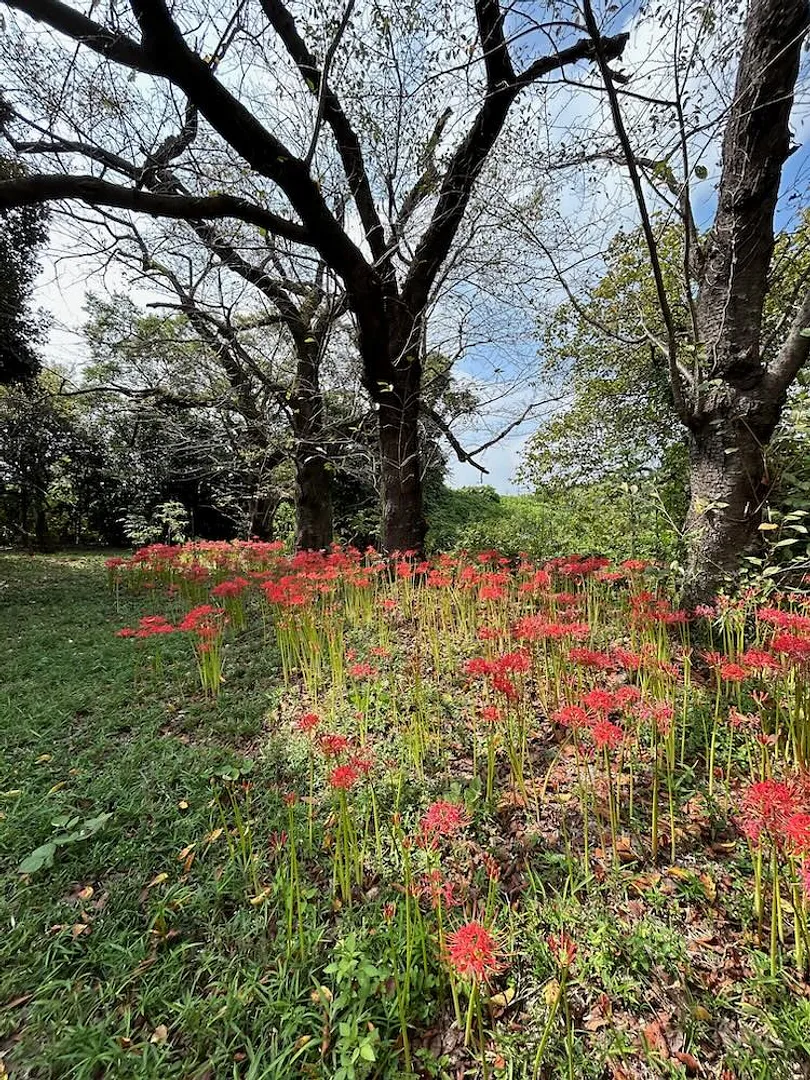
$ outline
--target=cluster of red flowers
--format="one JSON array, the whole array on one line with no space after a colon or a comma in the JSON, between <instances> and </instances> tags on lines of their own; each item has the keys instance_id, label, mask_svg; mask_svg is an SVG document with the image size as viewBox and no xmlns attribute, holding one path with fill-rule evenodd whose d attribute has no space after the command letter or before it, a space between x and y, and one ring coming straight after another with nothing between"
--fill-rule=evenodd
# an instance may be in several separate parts
<instances>
[{"instance_id":1,"label":"cluster of red flowers","mask_svg":"<svg viewBox=\"0 0 810 1080\"><path fill-rule=\"evenodd\" d=\"M810 857L810 776L803 775L788 781L782 781L771 778L754 783L743 793L740 806L740 823L743 831L753 843L759 844L766 838L780 850L785 850L807 862Z\"/></svg>"},{"instance_id":2,"label":"cluster of red flowers","mask_svg":"<svg viewBox=\"0 0 810 1080\"><path fill-rule=\"evenodd\" d=\"M421 818L419 830L420 838L426 845L434 845L438 843L439 839L452 837L469 824L470 820L465 808L454 802L442 800L437 800L431 804Z\"/></svg>"},{"instance_id":3,"label":"cluster of red flowers","mask_svg":"<svg viewBox=\"0 0 810 1080\"><path fill-rule=\"evenodd\" d=\"M458 976L482 983L501 970L497 941L489 929L481 923L473 920L466 923L447 936L447 961Z\"/></svg>"}]
</instances>

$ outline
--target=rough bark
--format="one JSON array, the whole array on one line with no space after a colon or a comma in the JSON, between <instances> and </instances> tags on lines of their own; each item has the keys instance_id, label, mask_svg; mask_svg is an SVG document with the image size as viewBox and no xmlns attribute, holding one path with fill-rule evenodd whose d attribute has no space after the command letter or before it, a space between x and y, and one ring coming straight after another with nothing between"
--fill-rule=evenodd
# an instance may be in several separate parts
<instances>
[{"instance_id":1,"label":"rough bark","mask_svg":"<svg viewBox=\"0 0 810 1080\"><path fill-rule=\"evenodd\" d=\"M690 433L690 501L684 530L687 550L687 567L680 603L687 610L709 603L738 573L741 558L755 543L763 505L767 497L770 483L764 452L775 425L775 412L771 410L767 423L763 423L763 406L761 401L744 398L726 402Z\"/></svg>"},{"instance_id":2,"label":"rough bark","mask_svg":"<svg viewBox=\"0 0 810 1080\"><path fill-rule=\"evenodd\" d=\"M712 601L718 590L731 584L738 573L741 558L755 538L769 483L763 456L783 410L790 384L807 357L807 339L801 333L807 323L805 298L782 351L768 366L762 354L761 337L763 313L774 246L774 215L784 163L790 152L790 116L802 42L810 21L808 0L751 0L734 96L725 133L717 213L705 245L697 306L697 329L705 369L693 390L687 422L690 441L690 504L685 527L688 557L681 603L686 610Z\"/></svg>"},{"instance_id":3,"label":"rough bark","mask_svg":"<svg viewBox=\"0 0 810 1080\"><path fill-rule=\"evenodd\" d=\"M423 510L423 495L418 431L419 397L406 384L395 389L379 407L379 438L380 444L383 506L382 511L382 546L387 553L412 551L416 555L423 555L427 526Z\"/></svg>"}]
</instances>

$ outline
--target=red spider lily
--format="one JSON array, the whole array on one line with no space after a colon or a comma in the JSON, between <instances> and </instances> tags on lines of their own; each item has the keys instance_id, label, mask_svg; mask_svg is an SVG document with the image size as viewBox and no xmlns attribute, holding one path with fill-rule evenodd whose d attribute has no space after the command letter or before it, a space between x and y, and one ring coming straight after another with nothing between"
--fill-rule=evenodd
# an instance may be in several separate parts
<instances>
[{"instance_id":1,"label":"red spider lily","mask_svg":"<svg viewBox=\"0 0 810 1080\"><path fill-rule=\"evenodd\" d=\"M810 854L810 813L799 812L791 815L784 824L784 835L796 851L805 854Z\"/></svg>"},{"instance_id":2,"label":"red spider lily","mask_svg":"<svg viewBox=\"0 0 810 1080\"><path fill-rule=\"evenodd\" d=\"M754 731L759 727L760 721L758 717L750 714L743 714L734 708L730 708L728 716L729 722L732 728L739 730L745 730Z\"/></svg>"},{"instance_id":3,"label":"red spider lily","mask_svg":"<svg viewBox=\"0 0 810 1080\"><path fill-rule=\"evenodd\" d=\"M503 599L505 593L504 589L501 585L493 584L483 585L479 590L478 595L479 601L497 601Z\"/></svg>"},{"instance_id":4,"label":"red spider lily","mask_svg":"<svg viewBox=\"0 0 810 1080\"><path fill-rule=\"evenodd\" d=\"M649 560L637 559L627 559L620 563L620 568L628 573L641 573L653 565Z\"/></svg>"},{"instance_id":5,"label":"red spider lily","mask_svg":"<svg viewBox=\"0 0 810 1080\"><path fill-rule=\"evenodd\" d=\"M497 669L496 662L480 657L469 659L465 663L463 669L465 673L470 676L487 676L493 674Z\"/></svg>"},{"instance_id":6,"label":"red spider lily","mask_svg":"<svg viewBox=\"0 0 810 1080\"><path fill-rule=\"evenodd\" d=\"M390 923L393 919L396 912L396 904L389 902L382 906L382 915L385 921Z\"/></svg>"},{"instance_id":7,"label":"red spider lily","mask_svg":"<svg viewBox=\"0 0 810 1080\"><path fill-rule=\"evenodd\" d=\"M582 647L577 647L569 649L568 658L570 662L588 668L596 670L607 670L613 667L613 662L610 656L603 652Z\"/></svg>"},{"instance_id":8,"label":"red spider lily","mask_svg":"<svg viewBox=\"0 0 810 1080\"><path fill-rule=\"evenodd\" d=\"M624 737L624 733L622 729L607 719L600 719L591 727L590 732L595 746L599 749L612 749L618 746L622 741Z\"/></svg>"},{"instance_id":9,"label":"red spider lily","mask_svg":"<svg viewBox=\"0 0 810 1080\"><path fill-rule=\"evenodd\" d=\"M639 669L642 663L642 658L639 654L623 648L619 646L615 646L612 651L616 663L626 671L635 671Z\"/></svg>"},{"instance_id":10,"label":"red spider lily","mask_svg":"<svg viewBox=\"0 0 810 1080\"><path fill-rule=\"evenodd\" d=\"M348 669L348 675L353 678L358 679L373 679L377 677L379 673L374 667L367 663L363 662L352 664Z\"/></svg>"},{"instance_id":11,"label":"red spider lily","mask_svg":"<svg viewBox=\"0 0 810 1080\"><path fill-rule=\"evenodd\" d=\"M130 638L135 637L137 633L136 629L129 627L125 627L115 632L117 633L115 636L122 638Z\"/></svg>"},{"instance_id":12,"label":"red spider lily","mask_svg":"<svg viewBox=\"0 0 810 1080\"><path fill-rule=\"evenodd\" d=\"M772 641L772 647L775 652L785 655L793 664L800 665L810 663L810 638L803 638L788 632L777 634Z\"/></svg>"},{"instance_id":13,"label":"red spider lily","mask_svg":"<svg viewBox=\"0 0 810 1080\"><path fill-rule=\"evenodd\" d=\"M631 685L626 685L618 688L614 693L615 702L619 708L624 709L639 702L641 698L641 692L638 687Z\"/></svg>"},{"instance_id":14,"label":"red spider lily","mask_svg":"<svg viewBox=\"0 0 810 1080\"><path fill-rule=\"evenodd\" d=\"M345 752L351 746L351 741L347 736L336 733L326 733L319 737L318 744L320 749L326 757L338 757Z\"/></svg>"},{"instance_id":15,"label":"red spider lily","mask_svg":"<svg viewBox=\"0 0 810 1080\"><path fill-rule=\"evenodd\" d=\"M518 651L504 654L496 660L497 669L502 673L506 672L517 673L525 672L531 669L531 659L526 653Z\"/></svg>"},{"instance_id":16,"label":"red spider lily","mask_svg":"<svg viewBox=\"0 0 810 1080\"><path fill-rule=\"evenodd\" d=\"M441 837L449 837L454 835L469 824L470 820L465 808L459 804L444 800L437 800L430 805L420 821L420 834L429 840L434 841Z\"/></svg>"},{"instance_id":17,"label":"red spider lily","mask_svg":"<svg viewBox=\"0 0 810 1080\"><path fill-rule=\"evenodd\" d=\"M810 631L810 616L802 615L776 608L764 608L759 610L757 614L758 620L779 628L806 632Z\"/></svg>"},{"instance_id":18,"label":"red spider lily","mask_svg":"<svg viewBox=\"0 0 810 1080\"><path fill-rule=\"evenodd\" d=\"M769 779L752 784L744 794L741 803L741 822L743 831L753 842L758 842L763 832L767 832L772 840L779 843L783 836L786 822L796 811L795 795L791 786L785 782Z\"/></svg>"},{"instance_id":19,"label":"red spider lily","mask_svg":"<svg viewBox=\"0 0 810 1080\"><path fill-rule=\"evenodd\" d=\"M746 668L739 664L734 662L723 662L719 668L719 675L722 680L728 682L742 682L747 678L749 673Z\"/></svg>"},{"instance_id":20,"label":"red spider lily","mask_svg":"<svg viewBox=\"0 0 810 1080\"><path fill-rule=\"evenodd\" d=\"M447 936L447 958L450 965L461 978L469 978L475 981L485 981L501 969L498 957L498 946L492 933L480 922L470 921Z\"/></svg>"},{"instance_id":21,"label":"red spider lily","mask_svg":"<svg viewBox=\"0 0 810 1080\"><path fill-rule=\"evenodd\" d=\"M320 724L321 719L317 714L311 713L305 713L295 723L297 730L303 733L308 733L313 732L316 727Z\"/></svg>"},{"instance_id":22,"label":"red spider lily","mask_svg":"<svg viewBox=\"0 0 810 1080\"><path fill-rule=\"evenodd\" d=\"M582 700L583 705L590 711L602 716L605 716L616 710L616 700L613 694L603 689L595 688L585 694Z\"/></svg>"},{"instance_id":23,"label":"red spider lily","mask_svg":"<svg viewBox=\"0 0 810 1080\"><path fill-rule=\"evenodd\" d=\"M552 934L547 939L547 944L557 964L562 968L567 968L571 967L576 956L577 948L576 942L564 930L557 934Z\"/></svg>"},{"instance_id":24,"label":"red spider lily","mask_svg":"<svg viewBox=\"0 0 810 1080\"><path fill-rule=\"evenodd\" d=\"M516 687L512 681L506 676L497 672L491 676L491 684L494 690L503 694L509 701L517 700L520 696Z\"/></svg>"},{"instance_id":25,"label":"red spider lily","mask_svg":"<svg viewBox=\"0 0 810 1080\"><path fill-rule=\"evenodd\" d=\"M500 867L496 859L489 852L484 852L481 857L484 868L490 881L499 881L501 874Z\"/></svg>"},{"instance_id":26,"label":"red spider lily","mask_svg":"<svg viewBox=\"0 0 810 1080\"><path fill-rule=\"evenodd\" d=\"M560 706L551 716L552 721L566 727L576 730L582 729L590 726L592 721L585 710L581 706L575 705Z\"/></svg>"},{"instance_id":27,"label":"red spider lily","mask_svg":"<svg viewBox=\"0 0 810 1080\"><path fill-rule=\"evenodd\" d=\"M360 778L360 773L352 765L344 764L336 767L331 771L328 777L328 783L334 789L348 791L357 783Z\"/></svg>"},{"instance_id":28,"label":"red spider lily","mask_svg":"<svg viewBox=\"0 0 810 1080\"><path fill-rule=\"evenodd\" d=\"M781 666L778 660L769 652L759 649L752 648L743 653L740 659L742 664L747 668L752 671L778 670Z\"/></svg>"},{"instance_id":29,"label":"red spider lily","mask_svg":"<svg viewBox=\"0 0 810 1080\"><path fill-rule=\"evenodd\" d=\"M498 722L501 718L500 710L495 706L483 706L480 710L480 718L486 722L493 724Z\"/></svg>"},{"instance_id":30,"label":"red spider lily","mask_svg":"<svg viewBox=\"0 0 810 1080\"><path fill-rule=\"evenodd\" d=\"M211 590L211 595L215 597L228 597L230 598L240 596L245 589L249 587L249 582L244 578L238 577L231 580L227 580L220 583Z\"/></svg>"},{"instance_id":31,"label":"red spider lily","mask_svg":"<svg viewBox=\"0 0 810 1080\"><path fill-rule=\"evenodd\" d=\"M665 735L670 731L672 721L674 717L674 708L670 703L666 702L643 703L639 709L639 714L642 719L652 721L660 734Z\"/></svg>"},{"instance_id":32,"label":"red spider lily","mask_svg":"<svg viewBox=\"0 0 810 1080\"><path fill-rule=\"evenodd\" d=\"M283 800L286 806L290 807L295 805L298 801L298 794L295 792L288 792L283 795Z\"/></svg>"},{"instance_id":33,"label":"red spider lily","mask_svg":"<svg viewBox=\"0 0 810 1080\"><path fill-rule=\"evenodd\" d=\"M212 621L216 620L225 614L224 609L210 605L199 605L187 613L177 628L182 631L199 631L211 626Z\"/></svg>"}]
</instances>

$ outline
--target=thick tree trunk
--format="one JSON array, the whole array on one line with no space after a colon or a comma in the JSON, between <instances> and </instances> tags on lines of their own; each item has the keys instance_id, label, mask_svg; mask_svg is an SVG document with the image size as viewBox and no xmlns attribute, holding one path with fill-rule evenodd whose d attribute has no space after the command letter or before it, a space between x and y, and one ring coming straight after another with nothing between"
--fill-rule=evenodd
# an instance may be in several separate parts
<instances>
[{"instance_id":1,"label":"thick tree trunk","mask_svg":"<svg viewBox=\"0 0 810 1080\"><path fill-rule=\"evenodd\" d=\"M690 442L690 500L685 527L687 554L686 574L681 596L681 605L686 611L712 602L719 590L731 587L739 570L741 558L755 541L769 484L764 454L770 432L764 430L758 437L747 422L716 417L693 432Z\"/></svg>"},{"instance_id":2,"label":"thick tree trunk","mask_svg":"<svg viewBox=\"0 0 810 1080\"><path fill-rule=\"evenodd\" d=\"M418 422L419 414L419 393L408 378L406 385L395 388L394 392L385 394L378 413L381 460L382 500L382 545L385 552L413 552L418 555L423 555L427 527L423 509L423 494Z\"/></svg>"},{"instance_id":3,"label":"thick tree trunk","mask_svg":"<svg viewBox=\"0 0 810 1080\"><path fill-rule=\"evenodd\" d=\"M331 544L333 537L333 525L331 491L331 479L326 458L321 450L309 447L305 444L299 444L296 457L295 496L296 518L296 550L323 550Z\"/></svg>"}]
</instances>

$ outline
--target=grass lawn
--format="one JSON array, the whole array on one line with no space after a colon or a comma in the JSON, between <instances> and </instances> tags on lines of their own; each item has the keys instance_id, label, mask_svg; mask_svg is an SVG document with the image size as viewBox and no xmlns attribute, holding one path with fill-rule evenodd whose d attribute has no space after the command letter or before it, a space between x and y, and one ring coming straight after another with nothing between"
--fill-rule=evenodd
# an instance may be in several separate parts
<instances>
[{"instance_id":1,"label":"grass lawn","mask_svg":"<svg viewBox=\"0 0 810 1080\"><path fill-rule=\"evenodd\" d=\"M403 1077L398 944L386 902L402 903L397 881L386 880L383 857L351 907L334 898L330 862L341 824L332 818L301 865L296 910L286 849L295 810L284 804L284 791L308 787L307 755L290 734L290 695L283 690L277 653L254 627L228 641L223 689L214 702L201 694L187 637L168 637L158 673L133 661L133 643L115 636L115 630L166 608L156 596L112 595L101 555L5 556L0 566L0 1077L153 1078L160 1080L315 1077L345 1080ZM787 965L772 975L766 950L751 931L751 855L727 821L681 791L687 823L676 865L665 856L653 863L631 840L587 892L567 886L566 839L551 817L528 829L517 805L483 808L468 765L453 738L432 772L399 783L396 806L422 809L427 798L454 797L475 817L477 852L490 851L499 863L498 919L511 953L487 1004L489 1077L597 1080L702 1076L728 1080L777 1080L810 1076L810 1001L807 984ZM411 989L407 1018L415 1073L450 1080L481 1075L475 1037L465 1051L446 990L427 962ZM573 933L578 951L570 970L555 960L549 934ZM19 865L52 837L63 837L49 865L21 875ZM246 858L239 814L253 821L250 843L257 859ZM432 707L452 717L452 705L438 692ZM548 798L571 798L551 780Z\"/></svg>"}]
</instances>

